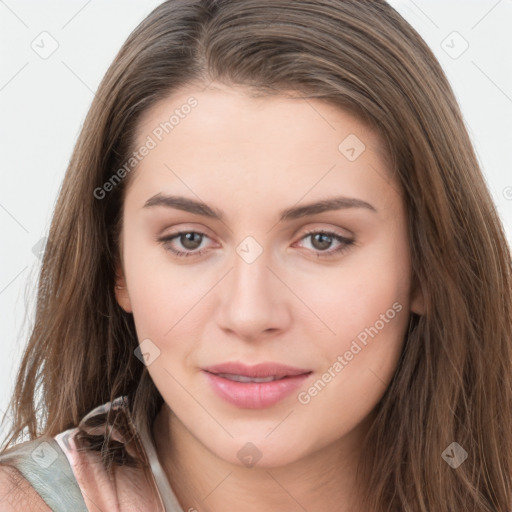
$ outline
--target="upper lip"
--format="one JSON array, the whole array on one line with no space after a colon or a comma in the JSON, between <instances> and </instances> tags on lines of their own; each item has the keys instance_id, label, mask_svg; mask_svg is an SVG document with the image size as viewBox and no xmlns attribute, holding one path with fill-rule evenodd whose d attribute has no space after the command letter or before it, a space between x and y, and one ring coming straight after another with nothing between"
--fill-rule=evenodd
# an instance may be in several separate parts
<instances>
[{"instance_id":1,"label":"upper lip","mask_svg":"<svg viewBox=\"0 0 512 512\"><path fill-rule=\"evenodd\" d=\"M239 362L227 362L203 368L203 370L216 374L223 373L250 377L261 378L273 376L277 377L294 376L308 373L312 370L302 369L272 362L267 362L249 366Z\"/></svg>"}]
</instances>

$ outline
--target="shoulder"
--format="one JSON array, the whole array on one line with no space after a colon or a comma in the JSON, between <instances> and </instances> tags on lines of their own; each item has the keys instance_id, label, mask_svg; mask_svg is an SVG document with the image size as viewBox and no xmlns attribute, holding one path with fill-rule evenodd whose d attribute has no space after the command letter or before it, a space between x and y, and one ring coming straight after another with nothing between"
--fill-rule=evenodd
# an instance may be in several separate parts
<instances>
[{"instance_id":1,"label":"shoulder","mask_svg":"<svg viewBox=\"0 0 512 512\"><path fill-rule=\"evenodd\" d=\"M51 510L41 497L24 477L19 470L14 467L0 463L0 509L4 512L51 512Z\"/></svg>"}]
</instances>

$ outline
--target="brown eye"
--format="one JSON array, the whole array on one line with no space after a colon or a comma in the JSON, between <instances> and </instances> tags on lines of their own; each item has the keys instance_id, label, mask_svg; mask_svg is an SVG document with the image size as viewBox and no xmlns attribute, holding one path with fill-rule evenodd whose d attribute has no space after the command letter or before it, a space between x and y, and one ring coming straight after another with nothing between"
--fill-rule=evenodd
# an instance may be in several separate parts
<instances>
[{"instance_id":1,"label":"brown eye","mask_svg":"<svg viewBox=\"0 0 512 512\"><path fill-rule=\"evenodd\" d=\"M204 233L192 231L182 231L175 234L158 239L158 241L164 245L165 249L180 257L197 256L203 253L203 250L197 250L204 238L208 238ZM177 249L175 247L176 239L179 244ZM184 249L185 250L180 250L180 246Z\"/></svg>"},{"instance_id":2,"label":"brown eye","mask_svg":"<svg viewBox=\"0 0 512 512\"><path fill-rule=\"evenodd\" d=\"M338 255L347 250L354 244L355 240L344 237L333 232L321 231L309 231L301 240L310 239L313 252L315 251L318 257L329 257ZM340 245L337 248L328 250L335 241Z\"/></svg>"},{"instance_id":3,"label":"brown eye","mask_svg":"<svg viewBox=\"0 0 512 512\"><path fill-rule=\"evenodd\" d=\"M201 243L203 236L202 234L195 232L187 232L179 235L178 237L181 243L185 249L190 250L196 250Z\"/></svg>"},{"instance_id":4,"label":"brown eye","mask_svg":"<svg viewBox=\"0 0 512 512\"><path fill-rule=\"evenodd\" d=\"M312 245L319 250L323 251L324 250L328 249L332 244L333 237L325 234L326 233L316 233L312 235L308 235L311 237Z\"/></svg>"}]
</instances>

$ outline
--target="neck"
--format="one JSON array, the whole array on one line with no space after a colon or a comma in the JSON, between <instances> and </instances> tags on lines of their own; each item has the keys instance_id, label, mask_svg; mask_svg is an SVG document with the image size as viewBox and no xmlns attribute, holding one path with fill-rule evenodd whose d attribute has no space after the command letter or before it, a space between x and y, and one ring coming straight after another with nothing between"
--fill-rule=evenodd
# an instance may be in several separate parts
<instances>
[{"instance_id":1,"label":"neck","mask_svg":"<svg viewBox=\"0 0 512 512\"><path fill-rule=\"evenodd\" d=\"M165 403L153 424L153 434L159 459L176 496L184 511L196 512L258 512L262 510L279 510L283 512L335 510L339 512L358 512L356 504L363 491L356 486L356 468L362 440L373 417L368 417L363 424L342 438L292 463L281 466L266 467L237 465L220 458L190 433Z\"/></svg>"}]
</instances>

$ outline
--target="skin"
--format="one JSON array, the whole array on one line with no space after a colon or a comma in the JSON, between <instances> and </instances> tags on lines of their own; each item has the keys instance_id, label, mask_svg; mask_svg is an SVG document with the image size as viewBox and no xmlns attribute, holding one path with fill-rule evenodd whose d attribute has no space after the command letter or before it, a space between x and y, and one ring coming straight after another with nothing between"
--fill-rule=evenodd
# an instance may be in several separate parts
<instances>
[{"instance_id":1,"label":"skin","mask_svg":"<svg viewBox=\"0 0 512 512\"><path fill-rule=\"evenodd\" d=\"M184 510L221 512L274 510L287 511L353 511L360 488L355 483L355 469L362 441L374 416L374 410L394 374L407 330L410 312L423 313L423 298L419 289L411 288L411 267L404 201L386 163L383 141L352 115L321 100L282 96L251 99L243 88L213 83L208 89L191 87L175 93L145 113L138 127L137 148L155 128L193 95L199 104L139 162L126 193L116 293L119 306L133 314L140 343L148 338L160 352L147 368L165 403L154 424L153 433L160 461ZM246 364L273 361L313 371L299 391L308 390L366 328L372 326L396 302L403 307L308 404L300 403L295 392L271 407L256 410L237 408L215 395L200 368L227 361L241 361ZM375 209L353 208L328 211L289 221L277 222L280 210L340 195L369 202ZM200 200L224 212L222 221L162 206L143 208L146 201L157 193L179 195ZM264 251L249 265L235 250L247 236L252 236ZM350 134L355 134L367 148L352 162L337 147ZM355 241L333 257L321 256L344 245L333 238L322 239L306 231L322 229ZM262 457L253 468L243 464L236 453L249 442L257 447ZM155 239L182 230L204 233L202 240L178 238L163 244ZM193 253L204 249L203 255L179 258L168 247Z\"/></svg>"}]
</instances>

